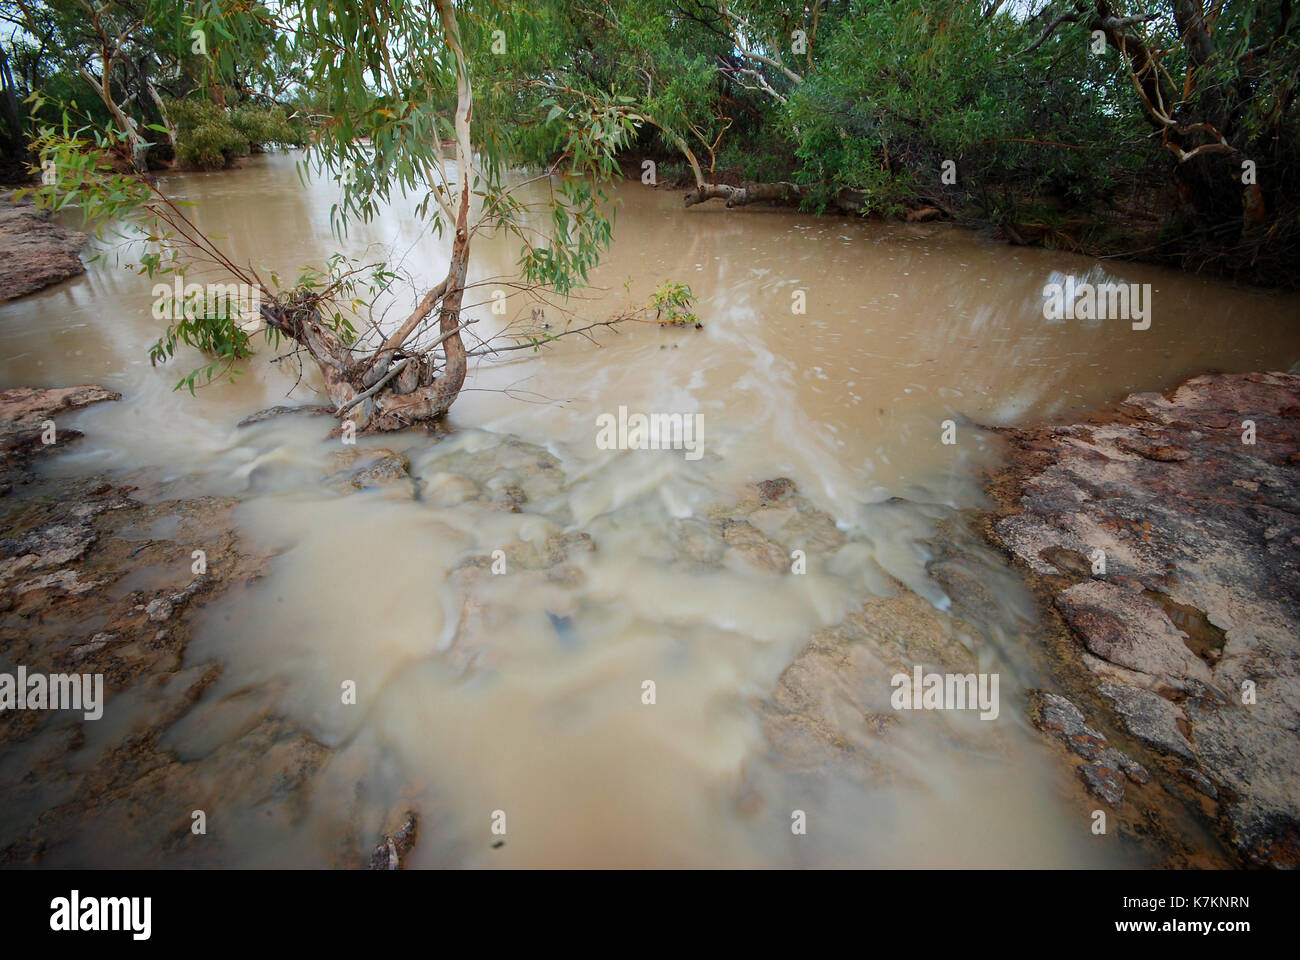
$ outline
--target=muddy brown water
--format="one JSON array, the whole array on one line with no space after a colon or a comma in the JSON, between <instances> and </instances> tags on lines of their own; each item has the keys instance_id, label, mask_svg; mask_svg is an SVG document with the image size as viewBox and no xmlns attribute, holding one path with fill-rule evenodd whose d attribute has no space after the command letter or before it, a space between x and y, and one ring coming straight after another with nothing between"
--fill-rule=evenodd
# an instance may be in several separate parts
<instances>
[{"instance_id":1,"label":"muddy brown water","mask_svg":"<svg viewBox=\"0 0 1300 960\"><path fill-rule=\"evenodd\" d=\"M1080 788L1023 719L1023 688L1043 681L1024 639L1034 608L1015 574L983 554L973 566L998 602L986 632L1001 642L971 641L981 670L1001 674L1001 715L992 724L911 712L893 730L896 776L861 781L830 770L815 788L774 755L761 727L761 707L808 637L901 582L943 610L950 599L925 570L938 523L983 504L978 473L998 456L995 443L973 425L1069 415L1136 390L1161 390L1196 370L1288 369L1300 359L1297 300L1144 266L1006 246L947 226L867 223L767 209L681 208L681 194L632 184L620 187L614 246L572 310L585 323L644 300L666 278L688 283L699 298L700 331L634 324L477 364L449 419L454 434L438 442L420 433L360 442L406 453L423 495L406 482L346 495L325 481L341 448L320 419L288 416L239 430L241 417L281 402L318 402L307 379L263 347L242 378L189 395L172 391L185 360L150 368L152 286L107 256L83 277L0 309L0 381L5 386L94 382L122 392L124 399L74 416L86 439L43 468L60 474L153 472L172 481L171 494L235 493L247 541L278 554L265 581L204 608L189 660L220 659L225 673L164 744L186 759L213 753L260 709L292 716L335 751L288 827L267 828L256 806L207 812L223 832L220 864L255 866L336 863L341 827L371 839L394 809L410 806L423 816L411 866L1119 865L1136 862L1116 840L1093 837L1070 799ZM338 248L328 225L334 185L299 185L291 155L265 155L230 173L169 176L164 183L237 258L286 275ZM700 570L682 566L675 526L743 498L747 483L788 476L851 542L836 560L813 557L808 576L779 576L733 561ZM469 612L454 569L515 541L537 544L565 531L590 533L598 549L579 558L580 576L482 582ZM1152 326L1137 332L1124 320L1044 320L1042 287L1071 278L1152 285ZM420 281L442 276L447 250L396 204L370 225L354 225L345 246L354 256L396 258ZM702 452L600 449L595 418L618 411L701 414ZM565 323L558 309L510 295L505 318L490 311L491 278L512 275L516 248L506 237L487 237L474 250L480 336L543 309L553 332ZM545 450L555 462L519 514L458 499L465 477L491 495L523 451ZM65 857L74 862L116 863L119 841L88 832ZM105 731L122 732L150 694L131 690L109 699ZM496 810L506 813L505 845L490 831ZM794 809L807 812L808 834L791 834ZM357 705L340 702L343 682L356 682ZM941 443L944 420L955 422L956 444ZM644 681L656 681L656 704L642 703ZM962 750L943 731L962 722ZM887 705L889 676L871 696Z\"/></svg>"}]
</instances>

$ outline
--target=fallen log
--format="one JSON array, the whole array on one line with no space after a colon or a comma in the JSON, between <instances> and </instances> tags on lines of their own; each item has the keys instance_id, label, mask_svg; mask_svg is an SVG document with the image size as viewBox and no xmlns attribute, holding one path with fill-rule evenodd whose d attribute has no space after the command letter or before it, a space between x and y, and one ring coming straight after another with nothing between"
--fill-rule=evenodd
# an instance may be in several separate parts
<instances>
[{"instance_id":1,"label":"fallen log","mask_svg":"<svg viewBox=\"0 0 1300 960\"><path fill-rule=\"evenodd\" d=\"M776 182L774 183L761 183L738 187L724 184L702 183L685 195L684 204L688 207L717 198L724 199L728 208L759 202L797 203L809 189L789 182Z\"/></svg>"},{"instance_id":2,"label":"fallen log","mask_svg":"<svg viewBox=\"0 0 1300 960\"><path fill-rule=\"evenodd\" d=\"M727 208L732 208L762 202L781 204L797 204L815 189L815 185L801 185L788 182L766 182L736 186L714 183L701 183L684 196L684 206L689 207L715 199L724 199ZM909 222L921 222L951 216L951 212L929 198L924 198L919 206L905 211L901 218ZM843 213L861 213L866 204L867 191L845 188L828 201Z\"/></svg>"}]
</instances>

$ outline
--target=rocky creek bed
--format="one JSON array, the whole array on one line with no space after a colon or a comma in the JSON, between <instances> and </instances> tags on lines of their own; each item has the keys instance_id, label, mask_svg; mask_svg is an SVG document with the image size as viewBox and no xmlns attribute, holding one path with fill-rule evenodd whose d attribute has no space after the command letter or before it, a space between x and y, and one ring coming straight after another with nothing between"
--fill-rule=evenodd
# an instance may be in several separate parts
<instances>
[{"instance_id":1,"label":"rocky creek bed","mask_svg":"<svg viewBox=\"0 0 1300 960\"><path fill-rule=\"evenodd\" d=\"M1052 683L1002 710L1023 710L1043 733L1061 770L1082 824L1100 803L1147 861L1169 866L1295 865L1300 776L1297 602L1299 377L1272 375L1195 378L1167 395L1139 394L1078 423L1004 430L1012 456L989 485L1000 507L982 517L954 516L932 544L927 571L953 602L942 611L901 583L808 640L760 706L764 733L776 766L814 783L832 770L868 785L915 776L892 738L899 722L886 678L917 663L963 672L976 670L978 644L1009 642L987 627L996 619L988 569L1006 564L977 538L980 530L1020 565L1041 599L1041 617L1013 646L1041 664ZM129 720L90 733L78 713L27 710L0 713L0 772L10 800L0 823L0 864L234 866L218 835L200 847L190 842L193 810L239 806L264 810L271 827L294 828L331 761L332 750L290 719L262 706L233 727L235 734L204 755L181 757L161 746L166 731L211 696L222 664L186 659L193 619L204 603L255 583L275 560L244 547L232 518L234 498L168 498L166 486L132 487L100 478L50 479L32 471L33 458L52 456L77 433L47 425L68 410L117 398L96 386L0 392L0 654L30 671L103 673L109 700L130 704ZM674 563L686 571L740 563L781 576L793 551L852 557L844 532L783 477L754 484L738 501L673 523ZM341 494L395 483L437 504L523 512L564 480L557 460L541 448L507 437L499 447L448 458L437 475L412 479L407 457L391 450L348 451L326 483ZM357 816L339 821L333 866L395 869L442 813L396 803L378 835ZM466 672L490 666L497 655L487 556L469 556L449 578L463 604L446 662ZM579 528L540 541L505 545L512 571L559 591L583 577L583 557L601 544ZM1007 754L1012 740L954 724L948 732L953 748ZM747 772L734 799L738 817L757 816L773 786ZM1255 444L1242 443L1242 420L1253 420ZM1094 572L1096 550L1105 552L1105 573Z\"/></svg>"}]
</instances>

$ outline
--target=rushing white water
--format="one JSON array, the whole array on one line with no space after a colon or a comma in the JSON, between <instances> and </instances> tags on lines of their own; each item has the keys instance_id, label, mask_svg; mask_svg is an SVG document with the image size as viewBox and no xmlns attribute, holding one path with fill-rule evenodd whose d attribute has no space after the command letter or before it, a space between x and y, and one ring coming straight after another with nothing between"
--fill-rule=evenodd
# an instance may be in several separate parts
<instances>
[{"instance_id":1,"label":"rushing white water","mask_svg":"<svg viewBox=\"0 0 1300 960\"><path fill-rule=\"evenodd\" d=\"M810 635L903 585L943 610L951 598L925 571L937 523L983 503L978 473L998 452L975 425L1065 414L1205 368L1285 368L1300 357L1290 326L1296 302L1140 265L1105 264L1106 276L1153 286L1153 326L1138 332L1122 321L1044 321L1042 285L1063 275L1096 275L1093 261L1049 251L1015 249L941 226L886 225L768 210L680 209L680 194L623 186L613 248L575 309L582 322L603 319L671 277L694 287L703 330L631 324L476 366L440 440L420 432L360 441L408 455L415 480L344 495L325 478L341 469L328 418L284 417L238 429L240 418L278 402L318 402L296 367L263 350L235 384L216 383L195 398L171 390L190 356L152 370L146 350L158 334L149 282L105 258L82 278L0 309L0 379L5 385L98 382L124 395L74 418L87 437L45 468L58 473L162 471L170 494L233 493L246 542L277 553L267 577L206 607L186 662L222 661L223 677L169 733L166 746L186 758L212 756L265 710L294 719L335 751L293 817L264 815L276 798L219 812L230 825L219 862L238 865L335 864L344 842L372 842L393 809L418 809L423 824L410 865L1102 865L1131 862L1115 842L1095 839L1066 798L1078 788L1023 718L1023 688L1043 681L1024 637L1034 610L1015 574L969 545L968 561L997 601L997 615L961 644L1002 681L999 720L902 713L878 761L891 775L858 779L832 768L813 783L771 749L760 710ZM197 203L195 218L239 259L288 275L340 246L328 231L332 184L299 185L291 157L268 155L235 172L168 177L167 190ZM771 574L730 553L716 566L682 563L682 530L743 499L749 483L783 475L833 520L848 542L810 559L808 576ZM601 450L596 419L619 410L703 415L703 452ZM396 205L346 240L350 254L397 257L420 280L442 276L447 250ZM522 568L469 581L456 567L514 543L524 556L558 534L589 534L597 549L573 555L574 575ZM506 238L484 238L474 250L473 278L510 275L516 252ZM889 713L889 673L858 695ZM528 494L518 513L490 503L513 484ZM491 284L478 288L480 332L502 326L486 307ZM99 838L79 854L112 863L113 838ZM495 810L507 814L506 845L489 831ZM808 835L791 834L793 809L808 813ZM508 321L538 305L511 297ZM150 693L121 694L119 717ZM343 682L356 682L357 704L342 703ZM956 423L957 444L940 443L947 419ZM656 704L642 703L644 680L656 681ZM805 294L807 313L791 312L796 290ZM555 459L540 473L538 449Z\"/></svg>"}]
</instances>

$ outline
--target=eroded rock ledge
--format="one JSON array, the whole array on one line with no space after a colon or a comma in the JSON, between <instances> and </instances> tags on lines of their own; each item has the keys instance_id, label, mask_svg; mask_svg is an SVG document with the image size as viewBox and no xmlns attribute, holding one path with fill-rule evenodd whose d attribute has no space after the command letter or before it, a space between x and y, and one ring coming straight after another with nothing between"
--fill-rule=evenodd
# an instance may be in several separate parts
<instances>
[{"instance_id":1,"label":"eroded rock ledge","mask_svg":"<svg viewBox=\"0 0 1300 960\"><path fill-rule=\"evenodd\" d=\"M85 233L52 223L48 213L38 211L29 197L14 203L12 192L0 193L0 301L15 299L86 271L78 254L88 239Z\"/></svg>"},{"instance_id":2,"label":"eroded rock ledge","mask_svg":"<svg viewBox=\"0 0 1300 960\"><path fill-rule=\"evenodd\" d=\"M4 759L4 806L0 814L0 866L206 866L226 862L226 830L198 838L191 833L191 812L199 808L216 817L270 795L296 798L324 765L329 750L301 729L271 711L249 717L237 736L202 756L182 757L164 745L165 738L220 676L220 663L186 658L196 612L211 600L260 578L268 558L248 553L234 530L232 498L137 498L135 489L98 478L41 478L31 468L31 457L48 455L81 435L63 423L64 413L119 396L94 385L62 388L17 388L0 392L0 667L9 672L20 664L37 673L101 674L106 702L103 720L88 724L75 710L5 710L0 713L0 754ZM297 808L287 802L276 813L290 824ZM202 550L206 569L195 571L192 556Z\"/></svg>"},{"instance_id":3,"label":"eroded rock ledge","mask_svg":"<svg viewBox=\"0 0 1300 960\"><path fill-rule=\"evenodd\" d=\"M1166 394L1140 393L1077 423L999 430L1012 445L1010 464L989 483L1000 508L985 517L987 534L1027 567L1030 578L1067 625L1059 661L1146 753L1147 766L1173 796L1202 811L1216 831L1248 865L1300 866L1300 377L1283 373L1196 376Z\"/></svg>"}]
</instances>

